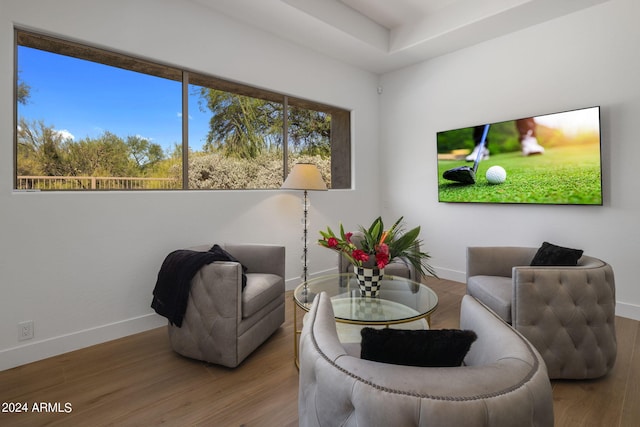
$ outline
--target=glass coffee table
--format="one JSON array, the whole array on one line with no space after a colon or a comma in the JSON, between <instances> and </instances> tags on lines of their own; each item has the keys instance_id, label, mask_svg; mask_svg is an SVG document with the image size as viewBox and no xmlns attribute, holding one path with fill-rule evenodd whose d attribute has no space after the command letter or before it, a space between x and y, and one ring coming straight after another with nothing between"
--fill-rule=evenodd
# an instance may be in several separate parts
<instances>
[{"instance_id":1,"label":"glass coffee table","mask_svg":"<svg viewBox=\"0 0 640 427\"><path fill-rule=\"evenodd\" d=\"M381 284L379 296L375 297L362 297L354 274L350 273L329 275L311 279L297 287L294 291L294 326L295 330L294 339L294 350L296 365L298 364L298 339L301 332L297 323L297 313L298 307L308 313L315 296L322 292L326 292L331 299L335 318L337 322L355 325L372 326L381 326L385 327L422 320L430 321L430 315L436 310L438 303L438 298L436 293L426 285L397 276L385 275Z\"/></svg>"}]
</instances>

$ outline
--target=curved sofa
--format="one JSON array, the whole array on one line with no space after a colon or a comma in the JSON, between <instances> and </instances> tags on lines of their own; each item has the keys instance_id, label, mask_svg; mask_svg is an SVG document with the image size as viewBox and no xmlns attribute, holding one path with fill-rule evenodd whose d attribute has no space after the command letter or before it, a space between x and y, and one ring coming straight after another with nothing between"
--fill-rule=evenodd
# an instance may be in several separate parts
<instances>
[{"instance_id":1,"label":"curved sofa","mask_svg":"<svg viewBox=\"0 0 640 427\"><path fill-rule=\"evenodd\" d=\"M299 418L300 426L364 426L373 427L404 426L452 426L552 426L554 421L551 387L542 358L529 342L492 312L468 294L463 297L461 312L461 328L474 330L478 336L466 357L462 367L444 368L430 368L393 365L363 360L357 357L360 347L348 350L338 341L330 298L323 293L316 297L304 323L300 343Z\"/></svg>"}]
</instances>

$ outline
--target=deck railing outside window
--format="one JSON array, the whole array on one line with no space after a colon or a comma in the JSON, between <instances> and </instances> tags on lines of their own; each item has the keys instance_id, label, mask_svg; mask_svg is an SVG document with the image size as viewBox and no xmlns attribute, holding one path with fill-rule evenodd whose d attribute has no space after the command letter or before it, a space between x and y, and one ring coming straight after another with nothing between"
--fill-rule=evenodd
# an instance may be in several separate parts
<instances>
[{"instance_id":1,"label":"deck railing outside window","mask_svg":"<svg viewBox=\"0 0 640 427\"><path fill-rule=\"evenodd\" d=\"M102 177L80 176L17 176L17 190L86 190L90 189L95 190L123 190L142 189L146 190L151 189L177 189L181 187L181 182L172 178L150 178L128 177Z\"/></svg>"}]
</instances>

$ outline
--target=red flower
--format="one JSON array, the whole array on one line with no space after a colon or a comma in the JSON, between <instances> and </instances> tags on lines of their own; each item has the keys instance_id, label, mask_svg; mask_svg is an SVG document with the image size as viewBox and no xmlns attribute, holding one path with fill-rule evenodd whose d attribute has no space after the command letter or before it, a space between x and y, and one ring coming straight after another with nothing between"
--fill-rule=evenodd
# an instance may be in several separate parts
<instances>
[{"instance_id":1,"label":"red flower","mask_svg":"<svg viewBox=\"0 0 640 427\"><path fill-rule=\"evenodd\" d=\"M387 254L381 253L377 253L376 256L376 263L378 267L378 268L383 269L389 262L389 255Z\"/></svg>"},{"instance_id":2,"label":"red flower","mask_svg":"<svg viewBox=\"0 0 640 427\"><path fill-rule=\"evenodd\" d=\"M327 244L329 248L334 248L338 246L338 242L337 238L333 237L331 237L327 239Z\"/></svg>"},{"instance_id":3,"label":"red flower","mask_svg":"<svg viewBox=\"0 0 640 427\"><path fill-rule=\"evenodd\" d=\"M353 234L352 232L349 232L345 233L345 239L347 243L351 244L352 242L351 243L351 238Z\"/></svg>"},{"instance_id":4,"label":"red flower","mask_svg":"<svg viewBox=\"0 0 640 427\"><path fill-rule=\"evenodd\" d=\"M352 256L356 261L360 261L365 262L369 260L369 255L364 252L364 251L360 249L357 249L352 252Z\"/></svg>"},{"instance_id":5,"label":"red flower","mask_svg":"<svg viewBox=\"0 0 640 427\"><path fill-rule=\"evenodd\" d=\"M376 262L377 266L381 269L385 267L389 263L390 259L390 255L389 248L387 244L382 243L376 246Z\"/></svg>"}]
</instances>

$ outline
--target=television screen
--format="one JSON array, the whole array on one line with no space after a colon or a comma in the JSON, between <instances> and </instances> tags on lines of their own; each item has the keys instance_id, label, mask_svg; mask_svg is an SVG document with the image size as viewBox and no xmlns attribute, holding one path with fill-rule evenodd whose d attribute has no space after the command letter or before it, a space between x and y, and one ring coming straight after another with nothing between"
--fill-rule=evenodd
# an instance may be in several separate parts
<instances>
[{"instance_id":1,"label":"television screen","mask_svg":"<svg viewBox=\"0 0 640 427\"><path fill-rule=\"evenodd\" d=\"M584 205L602 205L601 153L600 144L600 107L587 108L437 132L438 172L438 196L440 202L477 203L506 203Z\"/></svg>"}]
</instances>

